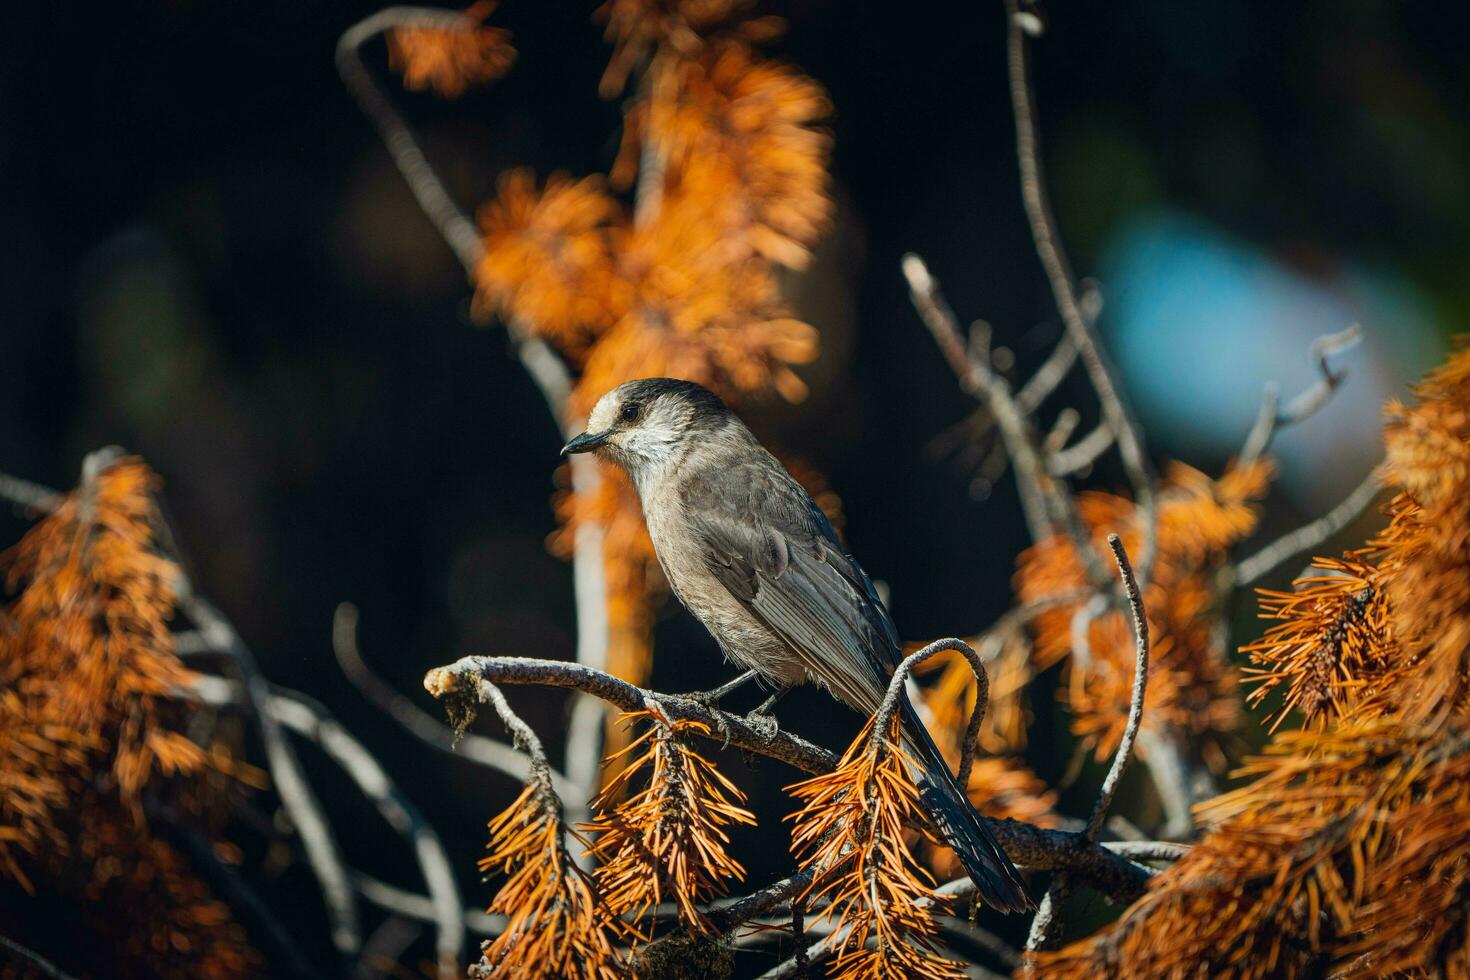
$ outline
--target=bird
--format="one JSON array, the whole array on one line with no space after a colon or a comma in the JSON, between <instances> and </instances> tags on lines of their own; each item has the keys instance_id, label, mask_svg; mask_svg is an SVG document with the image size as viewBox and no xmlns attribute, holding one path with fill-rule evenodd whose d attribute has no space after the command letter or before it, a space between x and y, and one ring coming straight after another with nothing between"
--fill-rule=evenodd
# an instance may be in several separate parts
<instances>
[{"instance_id":1,"label":"bird","mask_svg":"<svg viewBox=\"0 0 1470 980\"><path fill-rule=\"evenodd\" d=\"M754 714L764 713L786 690L811 681L863 715L875 713L903 656L897 630L871 579L846 549L814 500L717 395L697 383L669 378L644 378L623 383L600 398L589 415L586 430L566 443L561 454L591 453L621 468L633 482L658 559L674 595L713 635L725 656L745 672L705 696L715 701L749 679L758 679L776 691ZM1016 869L972 807L907 697L898 700L904 746L920 763L919 800L942 837L952 847L985 904L1009 913L1035 908Z\"/></svg>"}]
</instances>

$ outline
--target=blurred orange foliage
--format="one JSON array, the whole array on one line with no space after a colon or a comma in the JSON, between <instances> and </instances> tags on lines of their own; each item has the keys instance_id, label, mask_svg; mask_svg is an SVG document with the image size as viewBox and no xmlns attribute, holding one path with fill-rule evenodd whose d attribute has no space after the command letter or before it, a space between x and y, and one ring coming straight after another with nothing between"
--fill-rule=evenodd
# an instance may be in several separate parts
<instances>
[{"instance_id":1,"label":"blurred orange foliage","mask_svg":"<svg viewBox=\"0 0 1470 980\"><path fill-rule=\"evenodd\" d=\"M1272 474L1271 463L1260 461L1246 466L1232 466L1216 481L1178 462L1168 469L1159 498L1156 556L1144 596L1153 646L1143 724L1146 729L1174 729L1202 747L1209 762L1223 766L1223 755L1215 741L1238 728L1237 678L1214 627L1223 597L1215 583L1216 572L1227 562L1227 548L1253 531L1258 517L1255 502L1264 494ZM1113 754L1126 724L1135 656L1133 634L1121 611L1107 611L1092 620L1087 633L1089 653L1084 660L1073 648L1072 627L1081 603L1065 601L1034 616L1033 665L1038 670L1066 660L1066 678L1061 693L1072 714L1072 730L1102 760ZM1042 602L1082 591L1088 586L1084 567L1070 538L1059 535L1031 547L1019 558L1015 587L1020 603ZM1077 495L1080 516L1102 554L1107 533L1119 532L1130 554L1139 555L1143 539L1132 502L1113 495L1091 491Z\"/></svg>"},{"instance_id":2,"label":"blurred orange foliage","mask_svg":"<svg viewBox=\"0 0 1470 980\"><path fill-rule=\"evenodd\" d=\"M395 28L387 34L390 68L401 73L405 87L417 91L431 89L442 98L456 98L470 87L491 83L503 76L513 64L515 56L508 30L482 25L497 5L490 0L480 0L462 12L462 24L451 26L420 26Z\"/></svg>"},{"instance_id":3,"label":"blurred orange foliage","mask_svg":"<svg viewBox=\"0 0 1470 980\"><path fill-rule=\"evenodd\" d=\"M242 772L223 745L200 746L178 730L198 707L186 693L193 676L177 658L168 621L173 616L178 568L157 546L156 477L139 459L126 457L99 468L4 556L6 588L17 597L0 612L0 873L30 891L52 891L126 910L126 925L99 925L118 945L118 972L168 976L227 977L242 975L258 964L241 931L171 845L152 837L142 812L143 788L208 796L208 769ZM159 787L165 777L190 777L180 785Z\"/></svg>"},{"instance_id":4,"label":"blurred orange foliage","mask_svg":"<svg viewBox=\"0 0 1470 980\"><path fill-rule=\"evenodd\" d=\"M1048 973L1077 977L1108 973L1206 976L1470 976L1470 906L1465 900L1470 851L1470 712L1467 642L1470 638L1470 464L1470 352L1462 348L1414 390L1420 403L1387 407L1385 478L1399 493L1385 509L1390 525L1359 550L1313 563L1324 574L1298 579L1292 592L1262 591L1263 616L1279 622L1245 650L1253 660L1254 701L1281 689L1283 702L1269 719L1275 727L1292 710L1301 712L1304 730L1280 734L1237 774L1251 781L1199 809L1214 828L1183 859L1151 883L1150 892L1109 929L1041 960Z\"/></svg>"}]
</instances>

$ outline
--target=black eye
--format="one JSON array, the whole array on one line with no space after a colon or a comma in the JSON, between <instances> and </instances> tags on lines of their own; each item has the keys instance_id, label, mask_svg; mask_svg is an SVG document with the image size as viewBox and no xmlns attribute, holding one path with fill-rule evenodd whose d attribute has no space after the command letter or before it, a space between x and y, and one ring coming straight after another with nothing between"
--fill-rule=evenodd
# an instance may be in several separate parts
<instances>
[{"instance_id":1,"label":"black eye","mask_svg":"<svg viewBox=\"0 0 1470 980\"><path fill-rule=\"evenodd\" d=\"M621 408L619 414L619 421L625 423L631 423L637 421L642 410L642 406L636 402L627 402Z\"/></svg>"}]
</instances>

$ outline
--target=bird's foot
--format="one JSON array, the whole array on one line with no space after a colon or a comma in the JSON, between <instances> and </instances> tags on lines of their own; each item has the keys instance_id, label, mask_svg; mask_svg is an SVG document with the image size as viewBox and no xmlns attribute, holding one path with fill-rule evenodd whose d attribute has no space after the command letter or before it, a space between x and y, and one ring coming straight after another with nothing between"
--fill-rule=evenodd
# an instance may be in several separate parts
<instances>
[{"instance_id":1,"label":"bird's foot","mask_svg":"<svg viewBox=\"0 0 1470 980\"><path fill-rule=\"evenodd\" d=\"M752 728L766 741L771 741L780 731L779 722L774 713L766 712L756 709L744 716L745 723Z\"/></svg>"}]
</instances>

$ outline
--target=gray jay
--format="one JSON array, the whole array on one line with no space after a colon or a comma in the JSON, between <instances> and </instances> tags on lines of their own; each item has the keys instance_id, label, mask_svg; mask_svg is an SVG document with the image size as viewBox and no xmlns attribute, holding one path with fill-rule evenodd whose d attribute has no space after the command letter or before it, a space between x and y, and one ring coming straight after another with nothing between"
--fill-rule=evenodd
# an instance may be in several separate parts
<instances>
[{"instance_id":1,"label":"gray jay","mask_svg":"<svg viewBox=\"0 0 1470 980\"><path fill-rule=\"evenodd\" d=\"M825 516L805 491L714 393L688 381L654 378L627 382L600 398L589 417L587 431L568 442L562 453L594 452L624 469L635 485L658 557L675 596L712 632L726 656L745 669L747 674L711 693L718 697L754 674L775 687L777 695L796 683L814 682L863 715L875 712L902 657L898 634L869 577L843 547ZM923 768L919 782L921 805L962 862L986 904L1010 913L1033 907L1015 868L973 810L906 696L899 701L904 742Z\"/></svg>"}]
</instances>

